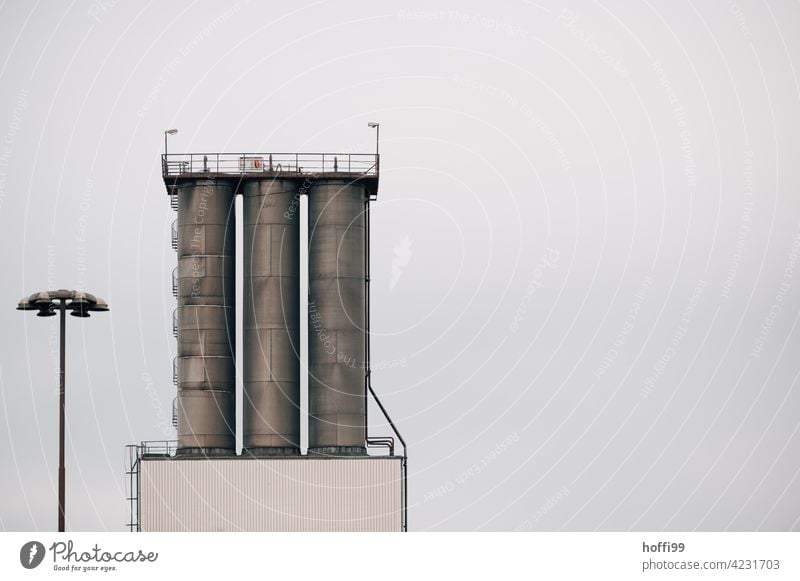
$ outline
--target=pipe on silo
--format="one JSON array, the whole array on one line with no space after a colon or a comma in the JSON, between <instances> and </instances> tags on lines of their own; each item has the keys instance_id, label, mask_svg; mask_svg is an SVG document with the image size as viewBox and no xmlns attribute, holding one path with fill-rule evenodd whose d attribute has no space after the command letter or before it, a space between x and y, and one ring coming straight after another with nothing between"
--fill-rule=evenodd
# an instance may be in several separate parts
<instances>
[{"instance_id":1,"label":"pipe on silo","mask_svg":"<svg viewBox=\"0 0 800 581\"><path fill-rule=\"evenodd\" d=\"M235 449L235 239L234 190L231 183L216 180L192 180L176 185L178 206L178 363L177 371L178 403L178 452L184 454L232 453Z\"/></svg>"},{"instance_id":2,"label":"pipe on silo","mask_svg":"<svg viewBox=\"0 0 800 581\"><path fill-rule=\"evenodd\" d=\"M259 455L300 454L300 320L299 295L300 291L299 242L299 191L297 182L287 180L252 180L243 183L241 189L244 199L244 346L243 445L247 453Z\"/></svg>"},{"instance_id":3,"label":"pipe on silo","mask_svg":"<svg viewBox=\"0 0 800 581\"><path fill-rule=\"evenodd\" d=\"M365 444L366 405L365 390L366 369L365 348L366 217L364 211L368 193L364 183L333 179L320 179L311 187L308 199L309 241L309 307L308 348L309 382L309 454L332 455L361 455L366 453Z\"/></svg>"}]
</instances>

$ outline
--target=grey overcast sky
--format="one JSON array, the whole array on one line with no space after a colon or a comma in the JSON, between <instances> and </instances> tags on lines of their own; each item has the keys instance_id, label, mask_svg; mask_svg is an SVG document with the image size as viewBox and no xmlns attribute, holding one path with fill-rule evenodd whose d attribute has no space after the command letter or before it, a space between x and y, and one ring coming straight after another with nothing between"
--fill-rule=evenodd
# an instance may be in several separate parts
<instances>
[{"instance_id":1,"label":"grey overcast sky","mask_svg":"<svg viewBox=\"0 0 800 581\"><path fill-rule=\"evenodd\" d=\"M21 296L48 288L82 288L108 299L112 312L68 323L68 529L123 530L126 522L124 444L170 438L173 358L171 272L177 260L170 246L171 212L159 172L164 129L177 127L171 152L373 151L375 135L366 121L381 122L381 188L372 213L372 290L374 383L410 444L410 528L414 530L800 530L800 363L797 326L800 315L800 80L800 6L797 2L725 1L416 2L400 8L380 2L177 2L90 0L26 2L0 2L0 294L0 530L53 530L56 525L57 411L57 322L13 311Z\"/></svg>"}]
</instances>

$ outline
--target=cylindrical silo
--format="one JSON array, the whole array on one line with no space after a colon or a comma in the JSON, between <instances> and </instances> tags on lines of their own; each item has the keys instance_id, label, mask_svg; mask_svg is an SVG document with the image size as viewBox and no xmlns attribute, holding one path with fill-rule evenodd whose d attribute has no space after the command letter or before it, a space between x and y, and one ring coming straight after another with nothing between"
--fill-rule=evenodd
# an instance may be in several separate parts
<instances>
[{"instance_id":1,"label":"cylindrical silo","mask_svg":"<svg viewBox=\"0 0 800 581\"><path fill-rule=\"evenodd\" d=\"M309 315L308 338L309 390L309 453L337 455L365 454L365 378L366 374L365 351L365 292L366 274L365 251L366 246L365 211L368 194L363 183L336 179L320 179L311 187L308 197L309 243Z\"/></svg>"},{"instance_id":2,"label":"cylindrical silo","mask_svg":"<svg viewBox=\"0 0 800 581\"><path fill-rule=\"evenodd\" d=\"M214 180L192 180L176 184L178 203L178 363L177 369L178 403L178 448L180 453L232 453L235 449L235 238L234 189L230 182Z\"/></svg>"},{"instance_id":3,"label":"cylindrical silo","mask_svg":"<svg viewBox=\"0 0 800 581\"><path fill-rule=\"evenodd\" d=\"M265 180L245 181L241 188L244 199L244 336L243 447L251 454L297 454L300 450L300 421L299 218L299 186L294 180Z\"/></svg>"}]
</instances>

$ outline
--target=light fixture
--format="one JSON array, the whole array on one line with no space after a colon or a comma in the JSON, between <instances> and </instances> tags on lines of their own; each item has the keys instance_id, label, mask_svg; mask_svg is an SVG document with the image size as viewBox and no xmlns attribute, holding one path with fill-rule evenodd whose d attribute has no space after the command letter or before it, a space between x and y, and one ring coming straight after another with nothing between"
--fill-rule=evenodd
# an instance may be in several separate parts
<instances>
[{"instance_id":1,"label":"light fixture","mask_svg":"<svg viewBox=\"0 0 800 581\"><path fill-rule=\"evenodd\" d=\"M379 163L380 159L379 154L379 139L380 123L371 121L368 123L368 127L376 129L376 134L375 163L376 173L379 173Z\"/></svg>"},{"instance_id":2,"label":"light fixture","mask_svg":"<svg viewBox=\"0 0 800 581\"><path fill-rule=\"evenodd\" d=\"M164 131L164 163L163 167L164 171L164 175L166 175L168 167L167 157L168 151L168 136L173 135L178 133L178 128L173 128Z\"/></svg>"},{"instance_id":3,"label":"light fixture","mask_svg":"<svg viewBox=\"0 0 800 581\"><path fill-rule=\"evenodd\" d=\"M65 469L64 465L65 415L65 314L68 309L71 315L82 318L89 317L89 311L109 311L108 304L103 300L91 294L78 291L70 291L62 289L54 291L45 291L33 294L19 301L17 310L26 311L37 311L37 317L49 317L57 315L56 308L60 314L60 358L59 381L59 461L58 484L58 530L62 533L65 529Z\"/></svg>"}]
</instances>

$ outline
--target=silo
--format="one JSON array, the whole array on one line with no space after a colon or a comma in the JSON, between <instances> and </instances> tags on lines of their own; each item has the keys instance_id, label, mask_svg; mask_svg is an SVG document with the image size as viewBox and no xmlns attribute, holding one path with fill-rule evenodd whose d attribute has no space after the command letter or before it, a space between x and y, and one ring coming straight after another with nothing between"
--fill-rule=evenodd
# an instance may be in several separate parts
<instances>
[{"instance_id":1,"label":"silo","mask_svg":"<svg viewBox=\"0 0 800 581\"><path fill-rule=\"evenodd\" d=\"M299 194L297 181L275 179L253 179L243 183L241 188L244 199L244 346L243 447L251 454L298 454L300 443L299 245Z\"/></svg>"},{"instance_id":2,"label":"silo","mask_svg":"<svg viewBox=\"0 0 800 581\"><path fill-rule=\"evenodd\" d=\"M178 398L178 448L180 453L232 453L235 449L235 240L234 189L230 182L206 179L182 181L175 186L178 204L178 343L177 376Z\"/></svg>"},{"instance_id":3,"label":"silo","mask_svg":"<svg viewBox=\"0 0 800 581\"><path fill-rule=\"evenodd\" d=\"M350 455L365 454L365 339L366 230L365 205L368 201L367 189L362 182L337 179L320 179L311 187L308 198L309 240L309 317L308 340L309 390L309 454Z\"/></svg>"}]
</instances>

